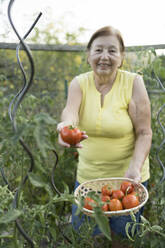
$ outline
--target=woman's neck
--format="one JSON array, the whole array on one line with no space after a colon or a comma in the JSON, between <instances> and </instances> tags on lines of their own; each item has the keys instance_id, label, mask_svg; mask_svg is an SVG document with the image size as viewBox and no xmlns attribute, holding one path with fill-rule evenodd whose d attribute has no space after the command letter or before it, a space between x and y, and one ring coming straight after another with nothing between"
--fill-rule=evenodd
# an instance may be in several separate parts
<instances>
[{"instance_id":1,"label":"woman's neck","mask_svg":"<svg viewBox=\"0 0 165 248\"><path fill-rule=\"evenodd\" d=\"M113 85L114 82L116 78L117 74L116 70L113 74L109 75L99 75L94 73L94 78L96 85L100 86L103 85Z\"/></svg>"}]
</instances>

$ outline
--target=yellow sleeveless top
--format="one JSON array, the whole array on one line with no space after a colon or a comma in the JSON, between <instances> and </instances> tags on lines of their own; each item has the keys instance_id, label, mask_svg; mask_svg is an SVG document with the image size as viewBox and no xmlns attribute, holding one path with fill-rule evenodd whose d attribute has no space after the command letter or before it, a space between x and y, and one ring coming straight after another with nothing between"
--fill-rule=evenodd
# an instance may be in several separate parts
<instances>
[{"instance_id":1,"label":"yellow sleeveless top","mask_svg":"<svg viewBox=\"0 0 165 248\"><path fill-rule=\"evenodd\" d=\"M128 106L132 96L133 81L136 75L135 73L131 73L126 71L118 70L116 78L112 88L105 96L103 106L101 106L101 93L96 89L94 81L94 75L93 71L81 74L76 77L82 91L82 100L79 112L79 123L78 128L83 131L86 131L88 138L82 142L84 148L78 149L79 155L79 159L77 171L77 179L80 184L88 180L100 178L115 177L123 177L129 165L133 153L135 140L134 132L132 123L128 113ZM142 178L142 182L146 181L149 177L149 160L147 158L143 166L141 174Z\"/></svg>"}]
</instances>

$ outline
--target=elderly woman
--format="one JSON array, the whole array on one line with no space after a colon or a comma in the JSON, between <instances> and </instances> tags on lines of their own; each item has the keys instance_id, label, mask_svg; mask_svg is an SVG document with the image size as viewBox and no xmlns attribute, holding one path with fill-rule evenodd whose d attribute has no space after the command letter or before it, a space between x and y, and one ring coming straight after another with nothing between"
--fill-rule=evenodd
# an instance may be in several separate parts
<instances>
[{"instance_id":1,"label":"elderly woman","mask_svg":"<svg viewBox=\"0 0 165 248\"><path fill-rule=\"evenodd\" d=\"M146 89L143 80L142 76L121 69L124 56L124 44L123 39L119 31L112 27L107 26L97 30L92 36L87 46L87 58L92 70L75 77L70 84L66 106L62 113L61 120L57 128L59 132L62 127L69 125L79 126L77 127L83 131L83 142L76 145L79 153L79 159L77 171L77 178L76 187L81 183L92 179L112 177L126 177L145 184L149 178L149 164L148 155L150 150L152 135L150 119L150 104ZM125 236L125 226L130 217L122 217L115 218L110 219L111 230L118 234ZM75 207L73 207L73 214L72 218L75 228L79 227L81 223L78 216L75 216ZM59 144L66 147L70 147L70 145L64 142L59 133Z\"/></svg>"}]
</instances>

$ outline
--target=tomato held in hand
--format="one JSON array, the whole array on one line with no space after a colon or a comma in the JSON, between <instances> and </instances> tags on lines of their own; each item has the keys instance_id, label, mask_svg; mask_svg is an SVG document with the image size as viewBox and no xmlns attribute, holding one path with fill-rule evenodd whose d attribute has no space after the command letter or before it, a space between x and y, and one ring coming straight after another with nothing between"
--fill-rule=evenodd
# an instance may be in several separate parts
<instances>
[{"instance_id":1,"label":"tomato held in hand","mask_svg":"<svg viewBox=\"0 0 165 248\"><path fill-rule=\"evenodd\" d=\"M118 199L112 199L109 204L109 208L112 212L113 211L123 210L123 207L121 201Z\"/></svg>"},{"instance_id":2,"label":"tomato held in hand","mask_svg":"<svg viewBox=\"0 0 165 248\"><path fill-rule=\"evenodd\" d=\"M122 182L120 189L121 190L122 190L124 194L128 194L132 192L134 189L134 187L132 183L127 181L123 181L125 182Z\"/></svg>"},{"instance_id":3,"label":"tomato held in hand","mask_svg":"<svg viewBox=\"0 0 165 248\"><path fill-rule=\"evenodd\" d=\"M102 195L106 195L111 196L112 195L112 191L113 191L109 185L104 185L101 190Z\"/></svg>"},{"instance_id":4,"label":"tomato held in hand","mask_svg":"<svg viewBox=\"0 0 165 248\"><path fill-rule=\"evenodd\" d=\"M66 126L62 128L60 132L62 140L67 143L71 145L75 145L79 143L80 142L82 137L82 133L79 129L72 126Z\"/></svg>"},{"instance_id":5,"label":"tomato held in hand","mask_svg":"<svg viewBox=\"0 0 165 248\"><path fill-rule=\"evenodd\" d=\"M123 191L119 190L113 190L112 195L113 200L114 199L118 199L121 200L124 196L124 195Z\"/></svg>"},{"instance_id":6,"label":"tomato held in hand","mask_svg":"<svg viewBox=\"0 0 165 248\"><path fill-rule=\"evenodd\" d=\"M87 210L92 210L94 205L96 204L94 200L92 198L88 197L87 196L84 200L84 208L89 209Z\"/></svg>"},{"instance_id":7,"label":"tomato held in hand","mask_svg":"<svg viewBox=\"0 0 165 248\"><path fill-rule=\"evenodd\" d=\"M133 194L129 194L125 196L124 197L122 200L122 204L125 209L128 209L133 208L139 205L140 204L139 200L137 196Z\"/></svg>"}]
</instances>

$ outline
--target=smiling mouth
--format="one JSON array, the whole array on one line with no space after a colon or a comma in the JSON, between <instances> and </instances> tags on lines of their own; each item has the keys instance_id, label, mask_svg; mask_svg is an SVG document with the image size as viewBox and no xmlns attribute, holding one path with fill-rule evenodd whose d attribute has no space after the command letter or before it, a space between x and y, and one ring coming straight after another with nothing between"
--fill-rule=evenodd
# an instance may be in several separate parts
<instances>
[{"instance_id":1,"label":"smiling mouth","mask_svg":"<svg viewBox=\"0 0 165 248\"><path fill-rule=\"evenodd\" d=\"M98 64L99 67L103 69L105 68L105 69L110 67L112 65L108 64Z\"/></svg>"},{"instance_id":2,"label":"smiling mouth","mask_svg":"<svg viewBox=\"0 0 165 248\"><path fill-rule=\"evenodd\" d=\"M106 66L110 66L110 64L104 63L100 63L97 65Z\"/></svg>"}]
</instances>

